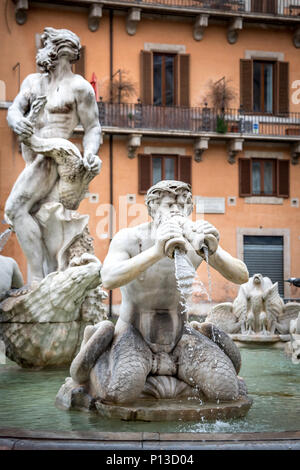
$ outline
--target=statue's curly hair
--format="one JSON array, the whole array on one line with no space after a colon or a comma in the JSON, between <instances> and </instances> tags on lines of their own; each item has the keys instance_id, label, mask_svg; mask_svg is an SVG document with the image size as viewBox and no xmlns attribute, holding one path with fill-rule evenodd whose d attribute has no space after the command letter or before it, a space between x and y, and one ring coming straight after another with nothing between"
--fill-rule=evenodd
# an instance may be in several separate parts
<instances>
[{"instance_id":1,"label":"statue's curly hair","mask_svg":"<svg viewBox=\"0 0 300 470\"><path fill-rule=\"evenodd\" d=\"M45 72L51 69L55 60L56 60L60 53L63 48L68 48L69 59L71 63L76 62L80 58L80 54L81 46L79 37L74 33L66 29L57 29L50 27L46 27L41 37L42 49L39 49L36 58L37 63Z\"/></svg>"},{"instance_id":2,"label":"statue's curly hair","mask_svg":"<svg viewBox=\"0 0 300 470\"><path fill-rule=\"evenodd\" d=\"M171 194L176 196L180 195L185 198L185 203L188 207L188 215L190 215L193 209L193 202L192 198L191 185L187 183L181 181L171 180L162 180L151 187L147 192L145 199L149 215L152 216L153 214L153 207L161 198L167 194Z\"/></svg>"}]
</instances>

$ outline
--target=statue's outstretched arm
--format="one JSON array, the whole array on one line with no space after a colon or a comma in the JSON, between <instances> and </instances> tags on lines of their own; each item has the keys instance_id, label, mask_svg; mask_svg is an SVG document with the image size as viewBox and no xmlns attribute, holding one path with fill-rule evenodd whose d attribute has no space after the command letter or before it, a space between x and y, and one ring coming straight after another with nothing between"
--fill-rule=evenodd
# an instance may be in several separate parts
<instances>
[{"instance_id":1,"label":"statue's outstretched arm","mask_svg":"<svg viewBox=\"0 0 300 470\"><path fill-rule=\"evenodd\" d=\"M127 284L136 278L149 267L159 260L162 257L155 251L155 245L133 257L131 257L127 249L135 240L131 238L130 230L124 229L117 233L111 242L109 250L102 267L101 274L103 287L107 289L112 289L120 287Z\"/></svg>"},{"instance_id":2,"label":"statue's outstretched arm","mask_svg":"<svg viewBox=\"0 0 300 470\"><path fill-rule=\"evenodd\" d=\"M138 244L138 241L135 229L124 229L117 233L111 242L108 254L105 260L101 271L101 275L104 288L111 289L123 286L135 279L148 268L166 256L165 251L165 243L172 238L176 238L181 236L181 231L177 224L171 220L167 220L158 227L152 235L154 239L154 245L131 258L129 251L131 246L134 250Z\"/></svg>"},{"instance_id":3,"label":"statue's outstretched arm","mask_svg":"<svg viewBox=\"0 0 300 470\"><path fill-rule=\"evenodd\" d=\"M209 258L209 264L227 279L232 282L236 284L242 284L247 282L249 278L249 274L246 266L244 262L232 256L227 252L223 249L219 245L216 251Z\"/></svg>"}]
</instances>

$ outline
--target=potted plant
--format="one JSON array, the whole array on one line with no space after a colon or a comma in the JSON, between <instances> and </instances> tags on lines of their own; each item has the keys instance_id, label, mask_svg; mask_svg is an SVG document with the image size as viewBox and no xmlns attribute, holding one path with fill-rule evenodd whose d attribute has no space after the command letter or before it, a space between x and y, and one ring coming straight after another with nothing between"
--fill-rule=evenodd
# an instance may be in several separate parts
<instances>
[{"instance_id":1,"label":"potted plant","mask_svg":"<svg viewBox=\"0 0 300 470\"><path fill-rule=\"evenodd\" d=\"M236 97L236 93L230 84L231 80L227 80L224 76L222 78L214 82L211 79L208 86L209 90L208 96L217 115L216 120L216 132L227 133L228 127L225 117L225 109L229 107L229 103Z\"/></svg>"}]
</instances>

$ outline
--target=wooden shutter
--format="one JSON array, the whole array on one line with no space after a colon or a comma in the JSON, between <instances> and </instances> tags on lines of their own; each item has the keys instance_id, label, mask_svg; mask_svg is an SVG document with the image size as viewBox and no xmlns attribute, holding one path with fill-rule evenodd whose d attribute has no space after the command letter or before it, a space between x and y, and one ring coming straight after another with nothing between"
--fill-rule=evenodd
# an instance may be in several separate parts
<instances>
[{"instance_id":1,"label":"wooden shutter","mask_svg":"<svg viewBox=\"0 0 300 470\"><path fill-rule=\"evenodd\" d=\"M252 112L253 108L253 64L252 60L241 59L240 62L240 103L244 112Z\"/></svg>"},{"instance_id":2,"label":"wooden shutter","mask_svg":"<svg viewBox=\"0 0 300 470\"><path fill-rule=\"evenodd\" d=\"M145 51L141 51L141 98L142 104L148 105L152 104L153 98L153 56L152 52Z\"/></svg>"},{"instance_id":3,"label":"wooden shutter","mask_svg":"<svg viewBox=\"0 0 300 470\"><path fill-rule=\"evenodd\" d=\"M178 54L179 66L179 102L180 106L189 106L190 100L190 54Z\"/></svg>"},{"instance_id":4,"label":"wooden shutter","mask_svg":"<svg viewBox=\"0 0 300 470\"><path fill-rule=\"evenodd\" d=\"M277 82L277 100L278 106L277 110L279 114L285 114L289 113L289 62L277 62L277 72L276 76Z\"/></svg>"},{"instance_id":5,"label":"wooden shutter","mask_svg":"<svg viewBox=\"0 0 300 470\"><path fill-rule=\"evenodd\" d=\"M146 155L140 154L138 155L139 177L139 193L141 194L145 194L152 184L152 159L151 155Z\"/></svg>"},{"instance_id":6,"label":"wooden shutter","mask_svg":"<svg viewBox=\"0 0 300 470\"><path fill-rule=\"evenodd\" d=\"M277 12L277 0L251 0L251 11L256 12L267 13L276 14Z\"/></svg>"},{"instance_id":7,"label":"wooden shutter","mask_svg":"<svg viewBox=\"0 0 300 470\"><path fill-rule=\"evenodd\" d=\"M85 77L85 46L82 46L80 53L80 57L78 61L74 63L74 73L82 76Z\"/></svg>"},{"instance_id":8,"label":"wooden shutter","mask_svg":"<svg viewBox=\"0 0 300 470\"><path fill-rule=\"evenodd\" d=\"M277 194L279 197L283 197L288 198L289 196L289 160L279 160L278 158L277 163Z\"/></svg>"},{"instance_id":9,"label":"wooden shutter","mask_svg":"<svg viewBox=\"0 0 300 470\"><path fill-rule=\"evenodd\" d=\"M242 197L250 196L251 194L251 159L240 158L239 161L239 196Z\"/></svg>"},{"instance_id":10,"label":"wooden shutter","mask_svg":"<svg viewBox=\"0 0 300 470\"><path fill-rule=\"evenodd\" d=\"M178 159L178 180L187 183L191 185L192 183L192 176L191 172L192 168L192 157L188 156L179 156Z\"/></svg>"},{"instance_id":11,"label":"wooden shutter","mask_svg":"<svg viewBox=\"0 0 300 470\"><path fill-rule=\"evenodd\" d=\"M251 11L256 12L262 12L263 10L263 0L251 0Z\"/></svg>"}]
</instances>

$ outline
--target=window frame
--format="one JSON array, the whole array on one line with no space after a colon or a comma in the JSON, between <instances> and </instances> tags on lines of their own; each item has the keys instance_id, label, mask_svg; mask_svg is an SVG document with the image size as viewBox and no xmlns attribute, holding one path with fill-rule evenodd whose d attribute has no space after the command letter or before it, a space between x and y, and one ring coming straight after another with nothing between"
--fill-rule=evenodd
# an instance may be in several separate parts
<instances>
[{"instance_id":1,"label":"window frame","mask_svg":"<svg viewBox=\"0 0 300 470\"><path fill-rule=\"evenodd\" d=\"M266 198L269 197L290 198L290 161L285 159L251 157L249 158L239 158L239 197L262 197ZM258 193L253 193L252 169L254 161L267 162L273 162L272 171L272 176L273 190L272 194L267 194L262 192ZM264 172L263 165L261 165L260 172L261 189L263 187L264 179Z\"/></svg>"},{"instance_id":2,"label":"window frame","mask_svg":"<svg viewBox=\"0 0 300 470\"><path fill-rule=\"evenodd\" d=\"M252 58L252 85L253 89L252 104L253 113L257 115L272 116L276 114L276 99L277 91L276 68L276 61L269 59L262 59ZM264 66L267 64L272 64L272 112L263 110L265 106L264 93L265 89L264 70ZM254 69L255 63L262 64L261 71L260 70L261 80L260 103L260 111L254 111L255 104L254 89Z\"/></svg>"},{"instance_id":3,"label":"window frame","mask_svg":"<svg viewBox=\"0 0 300 470\"><path fill-rule=\"evenodd\" d=\"M162 159L161 166L161 172L162 176L161 180L165 180L165 161L168 157L175 161L174 162L174 180L177 180L178 176L178 174L179 160L178 155L166 155L156 154L152 154L151 157L151 177L152 185L156 183L153 182L153 160L156 158L160 158Z\"/></svg>"},{"instance_id":4,"label":"window frame","mask_svg":"<svg viewBox=\"0 0 300 470\"><path fill-rule=\"evenodd\" d=\"M178 83L178 79L177 74L178 74L177 65L177 59L176 61L177 54L172 53L158 52L153 51L153 67L152 71L153 77L153 106L164 106L162 107L171 106L175 106L177 102L177 88L176 84ZM173 103L169 105L166 104L166 57L173 57ZM156 56L162 57L161 70L161 104L154 104L155 86L155 75L154 60Z\"/></svg>"},{"instance_id":5,"label":"window frame","mask_svg":"<svg viewBox=\"0 0 300 470\"><path fill-rule=\"evenodd\" d=\"M277 196L278 191L277 190L277 161L276 159L268 158L251 158L251 166L250 173L251 175L250 180L251 196L266 197L272 197ZM260 188L264 188L264 163L267 162L271 162L272 164L272 194L267 194L261 191L260 193L254 193L253 190L253 180L252 176L253 172L253 163L258 161L261 165L260 166Z\"/></svg>"},{"instance_id":6,"label":"window frame","mask_svg":"<svg viewBox=\"0 0 300 470\"><path fill-rule=\"evenodd\" d=\"M172 154L166 154L155 153L151 154L138 154L138 194L146 194L148 190L153 184L153 159L158 157L162 158L162 164L164 167L164 160L167 158L173 158L175 161L175 172L174 179L186 182L191 185L192 175L192 156L188 155ZM163 166L162 179L164 179L165 173L165 169Z\"/></svg>"},{"instance_id":7,"label":"window frame","mask_svg":"<svg viewBox=\"0 0 300 470\"><path fill-rule=\"evenodd\" d=\"M240 59L240 103L241 111L244 115L269 116L285 116L289 115L290 101L290 95L289 91L290 81L290 63L274 57L270 58L257 55L247 59ZM273 62L273 113L261 111L254 111L254 62L261 62L265 63L269 62ZM248 79L251 75L251 80Z\"/></svg>"}]
</instances>

